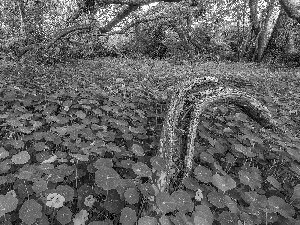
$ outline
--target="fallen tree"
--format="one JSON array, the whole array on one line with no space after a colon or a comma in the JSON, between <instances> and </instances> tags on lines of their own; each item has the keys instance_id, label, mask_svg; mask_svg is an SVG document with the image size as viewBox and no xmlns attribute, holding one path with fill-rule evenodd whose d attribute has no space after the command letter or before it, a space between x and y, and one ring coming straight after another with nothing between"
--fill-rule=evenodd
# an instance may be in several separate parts
<instances>
[{"instance_id":1,"label":"fallen tree","mask_svg":"<svg viewBox=\"0 0 300 225\"><path fill-rule=\"evenodd\" d=\"M241 91L237 84L229 80L224 80L220 81L214 77L204 77L188 81L182 84L177 90L173 96L161 135L159 156L166 161L166 170L162 171L156 182L160 192L171 192L172 188L171 186L175 181L182 185L183 179L188 178L193 170L195 149L195 141L197 133L197 129L200 122L200 117L204 111L216 104L231 104L239 108L239 109L262 127L280 135L283 139L290 138L286 136L284 131L280 129L269 110L259 101L244 91Z\"/></svg>"}]
</instances>

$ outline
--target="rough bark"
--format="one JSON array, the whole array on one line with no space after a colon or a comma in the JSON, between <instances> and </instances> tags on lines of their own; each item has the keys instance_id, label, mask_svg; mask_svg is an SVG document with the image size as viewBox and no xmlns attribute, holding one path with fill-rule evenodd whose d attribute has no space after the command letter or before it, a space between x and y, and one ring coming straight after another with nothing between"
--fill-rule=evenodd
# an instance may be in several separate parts
<instances>
[{"instance_id":1,"label":"rough bark","mask_svg":"<svg viewBox=\"0 0 300 225\"><path fill-rule=\"evenodd\" d=\"M290 44L294 41L298 41L299 42L296 38L296 35L293 34L295 30L299 30L299 26L296 21L290 18L284 10L282 10L275 28L271 38L269 42L265 51L265 57L263 58L263 62L270 63L274 63L279 65L286 64L291 64L295 63L289 60L289 55L299 51L299 47L295 49L296 48L291 48ZM300 56L298 56L298 61L300 61ZM297 57L294 59L297 60ZM291 40L293 38L296 39Z\"/></svg>"},{"instance_id":2,"label":"rough bark","mask_svg":"<svg viewBox=\"0 0 300 225\"><path fill-rule=\"evenodd\" d=\"M250 17L250 22L253 30L256 35L259 33L259 29L260 29L259 25L258 14L258 0L249 0Z\"/></svg>"},{"instance_id":3,"label":"rough bark","mask_svg":"<svg viewBox=\"0 0 300 225\"><path fill-rule=\"evenodd\" d=\"M228 102L235 105L243 110L246 114L259 123L262 127L270 129L279 133L283 133L278 127L269 110L256 99L244 92L239 90L238 86L230 80L226 81L218 81L218 79L213 77L202 77L183 83L177 90L173 96L166 119L165 120L160 142L159 156L166 160L167 165L165 171L162 171L156 182L158 187L161 192L169 192L172 181L178 179L177 175L179 174L178 168L183 169L178 166L178 161L182 160L182 149L181 135L186 132L188 133L188 138L187 151L184 155L185 159L185 170L183 178L188 176L192 169L192 162L194 155L194 142L199 121L199 117L207 108L214 104ZM193 110L190 122L190 126L188 131L182 130L179 126L181 120L184 120L185 110L187 110L187 104L192 106Z\"/></svg>"},{"instance_id":4,"label":"rough bark","mask_svg":"<svg viewBox=\"0 0 300 225\"><path fill-rule=\"evenodd\" d=\"M262 61L263 54L270 39L280 14L280 6L275 0L271 0L267 8L267 14L265 18L264 19L263 24L257 37L257 40L255 53L253 57L254 59L256 58L258 63Z\"/></svg>"},{"instance_id":5,"label":"rough bark","mask_svg":"<svg viewBox=\"0 0 300 225\"><path fill-rule=\"evenodd\" d=\"M26 17L25 13L24 4L23 0L18 0L17 2L19 10L20 20L20 25L21 23L20 28L21 36L24 38L28 37L27 36L28 31L27 33L26 22Z\"/></svg>"}]
</instances>

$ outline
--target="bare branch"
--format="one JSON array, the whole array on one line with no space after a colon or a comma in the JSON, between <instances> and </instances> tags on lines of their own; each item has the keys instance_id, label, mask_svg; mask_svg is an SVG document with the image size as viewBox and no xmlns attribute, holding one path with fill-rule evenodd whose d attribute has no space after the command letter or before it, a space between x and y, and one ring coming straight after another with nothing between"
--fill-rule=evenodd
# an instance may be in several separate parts
<instances>
[{"instance_id":1,"label":"bare branch","mask_svg":"<svg viewBox=\"0 0 300 225\"><path fill-rule=\"evenodd\" d=\"M53 44L61 38L74 31L82 30L85 31L85 30L88 31L91 29L91 25L87 24L89 25L79 25L71 27L69 27L65 29L61 32L56 35L45 47L45 49L46 49L50 48Z\"/></svg>"},{"instance_id":2,"label":"bare branch","mask_svg":"<svg viewBox=\"0 0 300 225\"><path fill-rule=\"evenodd\" d=\"M126 31L132 27L133 27L141 23L147 23L153 21L164 19L172 20L172 18L164 16L160 17L150 18L140 19L136 20L130 23L124 27L123 26L122 30L109 33L107 34L109 35L118 34L122 34L126 32Z\"/></svg>"},{"instance_id":3,"label":"bare branch","mask_svg":"<svg viewBox=\"0 0 300 225\"><path fill-rule=\"evenodd\" d=\"M125 18L131 13L139 8L139 5L132 5L125 8L114 17L108 24L103 27L99 29L101 33L106 33L108 32L115 26Z\"/></svg>"},{"instance_id":4,"label":"bare branch","mask_svg":"<svg viewBox=\"0 0 300 225\"><path fill-rule=\"evenodd\" d=\"M98 0L96 1L100 4L117 4L138 5L147 5L151 3L158 2L179 2L183 0Z\"/></svg>"}]
</instances>

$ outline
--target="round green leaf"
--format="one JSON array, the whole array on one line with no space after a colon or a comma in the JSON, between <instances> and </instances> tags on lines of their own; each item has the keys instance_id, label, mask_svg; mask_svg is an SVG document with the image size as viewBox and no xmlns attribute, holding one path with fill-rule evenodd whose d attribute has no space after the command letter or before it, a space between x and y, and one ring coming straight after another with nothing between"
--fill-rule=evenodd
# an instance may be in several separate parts
<instances>
[{"instance_id":1,"label":"round green leaf","mask_svg":"<svg viewBox=\"0 0 300 225\"><path fill-rule=\"evenodd\" d=\"M125 191L124 196L126 201L130 204L135 204L139 202L139 197L140 199L139 192L134 188L129 188Z\"/></svg>"},{"instance_id":2,"label":"round green leaf","mask_svg":"<svg viewBox=\"0 0 300 225\"><path fill-rule=\"evenodd\" d=\"M222 176L218 174L214 174L213 177L212 181L213 185L214 185L221 190L225 192L225 191L230 190L236 187L236 182L228 175Z\"/></svg>"},{"instance_id":3,"label":"round green leaf","mask_svg":"<svg viewBox=\"0 0 300 225\"><path fill-rule=\"evenodd\" d=\"M152 172L150 168L145 164L141 162L138 162L132 165L132 167L133 171L138 175L142 177L150 177L152 174Z\"/></svg>"},{"instance_id":4,"label":"round green leaf","mask_svg":"<svg viewBox=\"0 0 300 225\"><path fill-rule=\"evenodd\" d=\"M9 156L9 152L4 149L3 147L0 147L0 159L3 159Z\"/></svg>"},{"instance_id":5,"label":"round green leaf","mask_svg":"<svg viewBox=\"0 0 300 225\"><path fill-rule=\"evenodd\" d=\"M194 220L194 224L197 225L212 225L214 218L212 213L209 207L205 205L199 205L195 207L195 212L193 214Z\"/></svg>"},{"instance_id":6,"label":"round green leaf","mask_svg":"<svg viewBox=\"0 0 300 225\"><path fill-rule=\"evenodd\" d=\"M173 212L176 208L177 207L177 203L174 198L167 193L161 192L156 196L156 203L160 210L165 214L169 212Z\"/></svg>"},{"instance_id":7,"label":"round green leaf","mask_svg":"<svg viewBox=\"0 0 300 225\"><path fill-rule=\"evenodd\" d=\"M155 217L143 216L145 217L141 217L138 221L138 225L157 225L158 223L157 219Z\"/></svg>"},{"instance_id":8,"label":"round green leaf","mask_svg":"<svg viewBox=\"0 0 300 225\"><path fill-rule=\"evenodd\" d=\"M138 156L144 156L144 151L143 147L137 144L133 144L131 148L131 151L137 155Z\"/></svg>"},{"instance_id":9,"label":"round green leaf","mask_svg":"<svg viewBox=\"0 0 300 225\"><path fill-rule=\"evenodd\" d=\"M13 155L11 159L13 163L18 164L23 164L27 163L30 158L30 156L28 152L26 151L20 151L22 152L17 153L19 154Z\"/></svg>"},{"instance_id":10,"label":"round green leaf","mask_svg":"<svg viewBox=\"0 0 300 225\"><path fill-rule=\"evenodd\" d=\"M198 180L205 183L208 183L212 181L212 174L211 170L203 166L199 165L195 168L194 173L195 175Z\"/></svg>"},{"instance_id":11,"label":"round green leaf","mask_svg":"<svg viewBox=\"0 0 300 225\"><path fill-rule=\"evenodd\" d=\"M105 190L110 190L115 189L118 185L120 180L120 176L119 175L113 168L104 167L95 172L95 181L98 186L103 188Z\"/></svg>"},{"instance_id":12,"label":"round green leaf","mask_svg":"<svg viewBox=\"0 0 300 225\"><path fill-rule=\"evenodd\" d=\"M161 171L165 170L166 163L164 159L158 156L153 156L150 160L151 164L153 168L159 171Z\"/></svg>"},{"instance_id":13,"label":"round green leaf","mask_svg":"<svg viewBox=\"0 0 300 225\"><path fill-rule=\"evenodd\" d=\"M67 185L58 185L56 188L57 193L61 195L65 198L65 201L72 201L74 196L74 189L71 187Z\"/></svg>"},{"instance_id":14,"label":"round green leaf","mask_svg":"<svg viewBox=\"0 0 300 225\"><path fill-rule=\"evenodd\" d=\"M136 212L132 209L128 207L124 207L126 208L123 208L121 212L120 221L122 225L134 225L136 223L137 219Z\"/></svg>"},{"instance_id":15,"label":"round green leaf","mask_svg":"<svg viewBox=\"0 0 300 225\"><path fill-rule=\"evenodd\" d=\"M5 195L0 195L0 217L4 215L7 213L12 211L16 209L18 204L18 199L11 194L12 193L8 193Z\"/></svg>"},{"instance_id":16,"label":"round green leaf","mask_svg":"<svg viewBox=\"0 0 300 225\"><path fill-rule=\"evenodd\" d=\"M25 223L29 225L30 225L36 222L37 219L42 217L42 206L34 200L32 199L28 199L30 200L25 201L19 211L19 218Z\"/></svg>"},{"instance_id":17,"label":"round green leaf","mask_svg":"<svg viewBox=\"0 0 300 225\"><path fill-rule=\"evenodd\" d=\"M62 224L64 225L69 223L70 221L71 223L72 214L71 210L68 207L64 206L60 208L56 215L56 219Z\"/></svg>"},{"instance_id":18,"label":"round green leaf","mask_svg":"<svg viewBox=\"0 0 300 225\"><path fill-rule=\"evenodd\" d=\"M192 201L190 196L186 191L182 190L180 190L173 192L171 195L177 204L176 206L179 211L184 212L189 212L193 211L194 207L194 203Z\"/></svg>"}]
</instances>

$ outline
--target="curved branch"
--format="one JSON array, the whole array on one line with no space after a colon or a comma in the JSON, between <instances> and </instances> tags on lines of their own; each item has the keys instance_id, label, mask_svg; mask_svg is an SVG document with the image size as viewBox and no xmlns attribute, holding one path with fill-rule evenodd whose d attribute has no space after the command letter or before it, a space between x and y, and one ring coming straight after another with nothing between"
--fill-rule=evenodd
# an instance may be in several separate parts
<instances>
[{"instance_id":1,"label":"curved branch","mask_svg":"<svg viewBox=\"0 0 300 225\"><path fill-rule=\"evenodd\" d=\"M284 134L277 126L276 122L267 108L254 98L246 93L239 91L238 85L232 80L219 80L213 77L202 77L183 83L176 91L172 98L171 104L169 108L167 116L164 122L160 143L159 156L163 158L167 164L165 170L161 172L160 177L156 180L158 188L162 192L168 192L172 179L175 178L179 168L174 159L182 158L182 144L182 134L185 133L186 129L182 131L180 125L181 118L190 103L194 108L190 122L190 126L188 134L189 141L187 146L187 154L184 154L186 168L185 175L187 177L192 167L192 161L194 154L194 140L196 136L200 115L212 104L228 102L237 106L245 113L264 127L270 129L279 133Z\"/></svg>"},{"instance_id":2,"label":"curved branch","mask_svg":"<svg viewBox=\"0 0 300 225\"><path fill-rule=\"evenodd\" d=\"M123 4L130 5L147 5L151 3L158 2L179 2L184 0L98 0L96 1L100 4L118 4L125 5Z\"/></svg>"},{"instance_id":3,"label":"curved branch","mask_svg":"<svg viewBox=\"0 0 300 225\"><path fill-rule=\"evenodd\" d=\"M58 33L45 47L45 49L49 49L53 44L63 37L75 31L81 30L84 31L89 31L91 29L91 25L87 24L89 25L78 25L71 27L65 28L67 29L62 30L62 32Z\"/></svg>"},{"instance_id":4,"label":"curved branch","mask_svg":"<svg viewBox=\"0 0 300 225\"><path fill-rule=\"evenodd\" d=\"M262 105L259 101L250 96L246 93L236 90L229 88L219 87L211 92L210 95L206 96L195 103L195 109L192 114L192 119L190 122L189 133L189 137L186 156L185 167L185 171L183 179L189 177L192 170L194 156L195 140L198 126L200 122L200 117L203 112L208 108L213 105L218 104L233 104L239 108L247 115L252 119L258 123L263 127L271 130L274 132L284 133L277 126L276 122L272 118L267 108Z\"/></svg>"},{"instance_id":5,"label":"curved branch","mask_svg":"<svg viewBox=\"0 0 300 225\"><path fill-rule=\"evenodd\" d=\"M299 24L300 22L300 2L296 0L279 0L279 2L289 17L295 19Z\"/></svg>"},{"instance_id":6,"label":"curved branch","mask_svg":"<svg viewBox=\"0 0 300 225\"><path fill-rule=\"evenodd\" d=\"M127 7L126 7L113 18L108 24L103 27L99 29L101 33L106 33L108 32L115 26L125 18L131 14L129 13L131 13L136 10L141 6L137 5L131 5Z\"/></svg>"}]
</instances>

